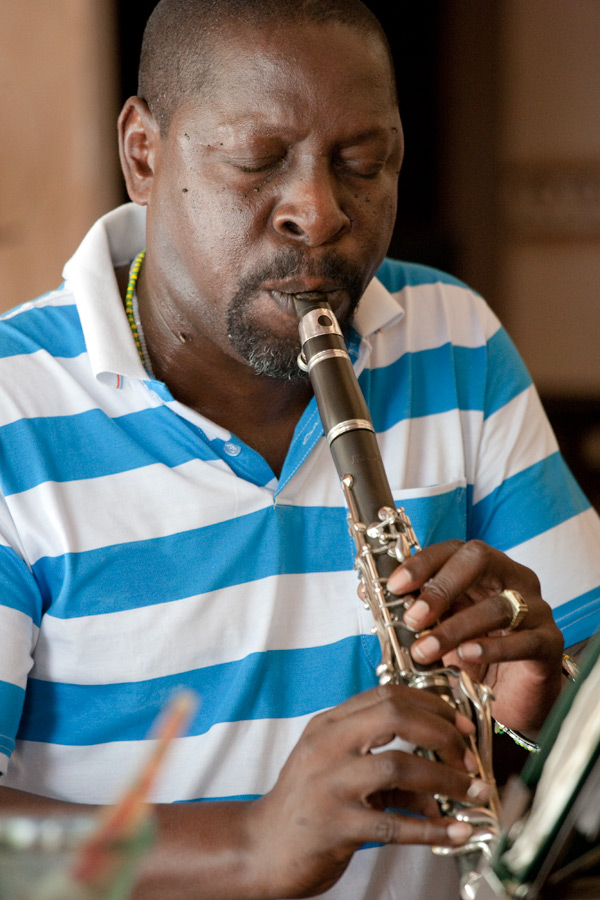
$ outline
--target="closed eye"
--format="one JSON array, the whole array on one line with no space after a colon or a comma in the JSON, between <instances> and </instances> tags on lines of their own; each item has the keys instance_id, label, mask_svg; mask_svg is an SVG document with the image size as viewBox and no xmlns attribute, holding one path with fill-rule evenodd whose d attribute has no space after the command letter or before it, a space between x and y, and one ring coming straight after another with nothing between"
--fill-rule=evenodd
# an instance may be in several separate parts
<instances>
[{"instance_id":1,"label":"closed eye","mask_svg":"<svg viewBox=\"0 0 600 900\"><path fill-rule=\"evenodd\" d=\"M258 159L254 158L244 159L230 159L229 162L237 169L245 173L251 174L256 173L263 173L268 171L282 161L278 158L269 157Z\"/></svg>"},{"instance_id":2,"label":"closed eye","mask_svg":"<svg viewBox=\"0 0 600 900\"><path fill-rule=\"evenodd\" d=\"M374 179L381 173L386 163L382 161L367 163L363 161L339 160L338 167L351 176L367 180Z\"/></svg>"}]
</instances>

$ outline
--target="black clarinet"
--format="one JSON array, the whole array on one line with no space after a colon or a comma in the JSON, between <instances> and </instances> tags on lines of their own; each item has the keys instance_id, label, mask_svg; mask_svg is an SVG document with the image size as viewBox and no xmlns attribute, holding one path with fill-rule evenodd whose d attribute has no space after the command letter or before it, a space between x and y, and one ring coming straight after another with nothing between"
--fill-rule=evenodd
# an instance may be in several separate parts
<instances>
[{"instance_id":1,"label":"black clarinet","mask_svg":"<svg viewBox=\"0 0 600 900\"><path fill-rule=\"evenodd\" d=\"M499 835L497 794L492 766L492 742L491 693L487 687L473 682L466 673L453 668L416 664L410 653L411 644L425 633L416 631L404 622L404 615L415 596L396 597L387 590L387 580L396 567L420 548L414 530L404 509L396 507L384 467L371 417L354 371L339 324L323 294L318 292L304 292L293 295L298 318L301 347L298 364L309 375L324 431L341 484L348 512L348 525L356 548L355 567L363 586L365 606L373 613L375 632L380 640L382 658L376 673L381 684L394 683L434 692L476 723L477 734L470 743L478 762L478 776L494 788L492 799L484 806L468 806L441 796L436 797L442 814L470 823L474 829L470 840L462 847L433 847L433 853L456 856L461 878L461 896L467 900L473 897L480 865L489 858ZM433 758L429 751L417 748L416 753Z\"/></svg>"}]
</instances>

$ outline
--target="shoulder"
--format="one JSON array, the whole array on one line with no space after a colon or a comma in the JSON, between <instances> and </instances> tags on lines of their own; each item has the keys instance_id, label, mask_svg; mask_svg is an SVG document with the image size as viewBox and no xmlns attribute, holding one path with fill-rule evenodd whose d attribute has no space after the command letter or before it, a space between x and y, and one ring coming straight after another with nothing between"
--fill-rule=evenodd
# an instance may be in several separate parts
<instances>
[{"instance_id":1,"label":"shoulder","mask_svg":"<svg viewBox=\"0 0 600 900\"><path fill-rule=\"evenodd\" d=\"M446 272L431 266L398 260L386 256L377 273L377 277L391 294L403 290L407 287L417 287L431 285L447 285L459 288L471 294L475 294L465 283Z\"/></svg>"},{"instance_id":2,"label":"shoulder","mask_svg":"<svg viewBox=\"0 0 600 900\"><path fill-rule=\"evenodd\" d=\"M14 356L30 355L39 351L45 351L53 356L75 356L84 350L82 330L78 312L72 293L63 285L33 300L22 304L0 315L0 359L8 359Z\"/></svg>"},{"instance_id":3,"label":"shoulder","mask_svg":"<svg viewBox=\"0 0 600 900\"><path fill-rule=\"evenodd\" d=\"M470 347L486 345L493 337L503 331L500 321L481 295L461 280L446 272L431 266L385 258L377 273L377 279L394 298L402 311L403 327L408 334L415 334L414 346L437 346L446 342L456 345Z\"/></svg>"}]
</instances>

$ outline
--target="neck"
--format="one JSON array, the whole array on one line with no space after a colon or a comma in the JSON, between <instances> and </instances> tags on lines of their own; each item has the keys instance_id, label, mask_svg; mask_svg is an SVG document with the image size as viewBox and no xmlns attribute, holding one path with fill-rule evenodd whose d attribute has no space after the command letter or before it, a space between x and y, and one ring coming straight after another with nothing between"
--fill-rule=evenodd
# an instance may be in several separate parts
<instances>
[{"instance_id":1,"label":"neck","mask_svg":"<svg viewBox=\"0 0 600 900\"><path fill-rule=\"evenodd\" d=\"M155 376L166 384L176 399L233 433L263 456L277 476L279 476L297 423L312 394L309 382L280 380L257 375L247 364L226 354L208 340L182 340L165 321L160 305L150 303L143 265L138 280L139 311L151 364ZM123 298L128 278L128 266L116 271Z\"/></svg>"},{"instance_id":2,"label":"neck","mask_svg":"<svg viewBox=\"0 0 600 900\"><path fill-rule=\"evenodd\" d=\"M206 366L191 354L184 368L175 366L170 374L171 367L167 366L163 375L159 375L177 399L233 433L263 456L277 476L279 476L292 439L295 427L310 398L312 392L309 386L257 376L246 366L236 372L231 368L232 379L225 380L217 366ZM182 370L187 374L181 378ZM180 353L182 364L184 354Z\"/></svg>"}]
</instances>

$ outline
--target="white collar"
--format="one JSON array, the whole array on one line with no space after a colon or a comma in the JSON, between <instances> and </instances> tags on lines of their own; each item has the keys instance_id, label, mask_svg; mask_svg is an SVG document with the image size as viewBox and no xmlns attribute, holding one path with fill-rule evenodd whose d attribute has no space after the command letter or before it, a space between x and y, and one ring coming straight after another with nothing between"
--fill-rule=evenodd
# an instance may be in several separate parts
<instances>
[{"instance_id":1,"label":"white collar","mask_svg":"<svg viewBox=\"0 0 600 900\"><path fill-rule=\"evenodd\" d=\"M360 336L366 338L378 331L393 325L404 317L404 310L401 305L398 298L390 293L375 276L368 285L365 291L354 316L353 325Z\"/></svg>"},{"instance_id":2,"label":"white collar","mask_svg":"<svg viewBox=\"0 0 600 900\"><path fill-rule=\"evenodd\" d=\"M126 265L145 246L145 209L129 202L108 213L94 224L71 259L66 263L63 272L67 288L72 291L77 305L92 370L99 380L114 384L115 374L144 380L148 378L135 347L114 271L115 266Z\"/></svg>"}]
</instances>

